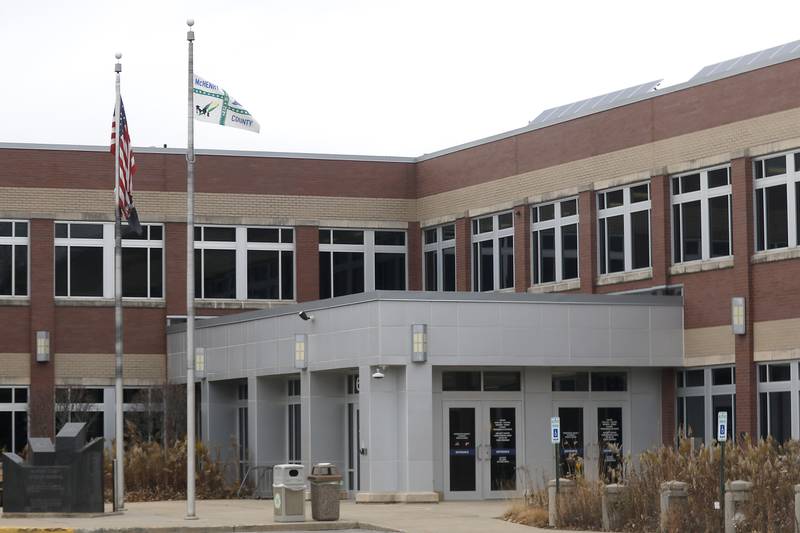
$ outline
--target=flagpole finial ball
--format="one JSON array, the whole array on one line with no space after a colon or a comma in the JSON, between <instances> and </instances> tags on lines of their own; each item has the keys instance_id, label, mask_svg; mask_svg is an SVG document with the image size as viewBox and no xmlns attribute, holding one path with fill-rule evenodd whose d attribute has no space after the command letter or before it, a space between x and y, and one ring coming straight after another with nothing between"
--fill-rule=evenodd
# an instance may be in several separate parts
<instances>
[{"instance_id":1,"label":"flagpole finial ball","mask_svg":"<svg viewBox=\"0 0 800 533\"><path fill-rule=\"evenodd\" d=\"M122 56L122 54L118 52L116 53L115 54L115 58L118 60L120 60Z\"/></svg>"},{"instance_id":2,"label":"flagpole finial ball","mask_svg":"<svg viewBox=\"0 0 800 533\"><path fill-rule=\"evenodd\" d=\"M192 27L194 24L194 19L190 18L189 17L186 22L189 27Z\"/></svg>"}]
</instances>

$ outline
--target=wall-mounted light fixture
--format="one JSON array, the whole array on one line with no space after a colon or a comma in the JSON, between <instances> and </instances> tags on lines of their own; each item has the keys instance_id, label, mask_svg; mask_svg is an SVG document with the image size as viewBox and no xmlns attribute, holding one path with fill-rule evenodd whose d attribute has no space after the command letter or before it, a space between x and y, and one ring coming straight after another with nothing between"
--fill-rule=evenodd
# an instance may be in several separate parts
<instances>
[{"instance_id":1,"label":"wall-mounted light fixture","mask_svg":"<svg viewBox=\"0 0 800 533\"><path fill-rule=\"evenodd\" d=\"M307 368L308 344L306 334L295 334L294 355L294 367L298 369L303 369Z\"/></svg>"},{"instance_id":2,"label":"wall-mounted light fixture","mask_svg":"<svg viewBox=\"0 0 800 533\"><path fill-rule=\"evenodd\" d=\"M731 300L731 325L733 334L738 335L746 335L745 297L733 297Z\"/></svg>"},{"instance_id":3,"label":"wall-mounted light fixture","mask_svg":"<svg viewBox=\"0 0 800 533\"><path fill-rule=\"evenodd\" d=\"M36 362L50 362L50 335L49 331L36 331Z\"/></svg>"},{"instance_id":4,"label":"wall-mounted light fixture","mask_svg":"<svg viewBox=\"0 0 800 533\"><path fill-rule=\"evenodd\" d=\"M412 362L426 362L428 349L427 346L428 342L427 337L427 324L414 324L411 326L412 334L412 351L411 358Z\"/></svg>"},{"instance_id":5,"label":"wall-mounted light fixture","mask_svg":"<svg viewBox=\"0 0 800 533\"><path fill-rule=\"evenodd\" d=\"M195 347L195 372L196 377L201 377L201 378L205 376L205 349L202 347Z\"/></svg>"}]
</instances>

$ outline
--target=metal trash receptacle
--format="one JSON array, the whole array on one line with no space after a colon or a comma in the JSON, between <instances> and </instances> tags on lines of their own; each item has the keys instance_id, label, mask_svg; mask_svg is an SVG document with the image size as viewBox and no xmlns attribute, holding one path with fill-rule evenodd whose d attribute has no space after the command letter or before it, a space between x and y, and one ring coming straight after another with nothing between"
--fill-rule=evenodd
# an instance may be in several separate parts
<instances>
[{"instance_id":1,"label":"metal trash receptacle","mask_svg":"<svg viewBox=\"0 0 800 533\"><path fill-rule=\"evenodd\" d=\"M303 465L291 464L274 465L273 472L273 492L274 518L276 522L300 522L305 521L305 490L304 469Z\"/></svg>"},{"instance_id":2,"label":"metal trash receptacle","mask_svg":"<svg viewBox=\"0 0 800 533\"><path fill-rule=\"evenodd\" d=\"M334 521L339 519L340 513L340 492L342 477L335 466L329 463L318 463L312 467L311 475L307 476L310 483L312 518L317 521Z\"/></svg>"}]
</instances>

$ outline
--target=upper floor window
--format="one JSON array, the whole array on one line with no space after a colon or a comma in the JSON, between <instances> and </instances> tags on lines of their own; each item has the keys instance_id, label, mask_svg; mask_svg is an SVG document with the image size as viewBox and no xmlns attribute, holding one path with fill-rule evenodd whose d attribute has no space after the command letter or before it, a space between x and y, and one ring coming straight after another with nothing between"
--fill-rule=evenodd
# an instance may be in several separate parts
<instances>
[{"instance_id":1,"label":"upper floor window","mask_svg":"<svg viewBox=\"0 0 800 533\"><path fill-rule=\"evenodd\" d=\"M513 212L507 212L473 219L472 224L472 257L473 291L489 291L514 287L514 273Z\"/></svg>"},{"instance_id":2,"label":"upper floor window","mask_svg":"<svg viewBox=\"0 0 800 533\"><path fill-rule=\"evenodd\" d=\"M112 298L114 294L114 223L56 222L55 227L55 296ZM139 236L129 230L127 224L122 225L122 259L123 297L163 298L163 226L159 224L142 224L143 233Z\"/></svg>"},{"instance_id":3,"label":"upper floor window","mask_svg":"<svg viewBox=\"0 0 800 533\"><path fill-rule=\"evenodd\" d=\"M650 250L650 197L649 184L645 183L601 192L597 194L598 208L599 255L600 274L628 271L651 267Z\"/></svg>"},{"instance_id":4,"label":"upper floor window","mask_svg":"<svg viewBox=\"0 0 800 533\"><path fill-rule=\"evenodd\" d=\"M27 221L9 220L0 220L0 296L28 296L28 289L29 225Z\"/></svg>"},{"instance_id":5,"label":"upper floor window","mask_svg":"<svg viewBox=\"0 0 800 533\"><path fill-rule=\"evenodd\" d=\"M292 228L227 226L196 226L195 231L195 297L206 299L281 299L290 300L294 298L294 233Z\"/></svg>"},{"instance_id":6,"label":"upper floor window","mask_svg":"<svg viewBox=\"0 0 800 533\"><path fill-rule=\"evenodd\" d=\"M455 236L455 224L447 224L439 227L423 229L423 249L424 291L456 291Z\"/></svg>"},{"instance_id":7,"label":"upper floor window","mask_svg":"<svg viewBox=\"0 0 800 533\"><path fill-rule=\"evenodd\" d=\"M407 285L406 262L407 248L405 231L386 230L319 229L320 298L359 293L372 290L405 290Z\"/></svg>"},{"instance_id":8,"label":"upper floor window","mask_svg":"<svg viewBox=\"0 0 800 533\"><path fill-rule=\"evenodd\" d=\"M544 204L532 207L532 283L537 284L561 281L578 278L578 204L577 197L552 203Z\"/></svg>"},{"instance_id":9,"label":"upper floor window","mask_svg":"<svg viewBox=\"0 0 800 533\"><path fill-rule=\"evenodd\" d=\"M731 200L730 167L725 166L693 173L672 177L672 196L673 262L678 263L690 261L731 256Z\"/></svg>"},{"instance_id":10,"label":"upper floor window","mask_svg":"<svg viewBox=\"0 0 800 533\"><path fill-rule=\"evenodd\" d=\"M768 157L754 161L755 200L755 239L756 251L798 246L800 231L800 172L800 152L792 154L786 154Z\"/></svg>"}]
</instances>

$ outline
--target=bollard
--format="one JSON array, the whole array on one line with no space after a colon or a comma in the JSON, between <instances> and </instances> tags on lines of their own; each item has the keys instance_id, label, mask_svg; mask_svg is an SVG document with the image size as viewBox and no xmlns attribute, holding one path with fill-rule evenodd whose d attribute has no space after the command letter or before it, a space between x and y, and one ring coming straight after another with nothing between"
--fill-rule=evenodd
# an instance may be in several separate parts
<instances>
[{"instance_id":1,"label":"bollard","mask_svg":"<svg viewBox=\"0 0 800 533\"><path fill-rule=\"evenodd\" d=\"M795 505L795 533L800 533L800 485L794 485L795 497L794 501Z\"/></svg>"},{"instance_id":2,"label":"bollard","mask_svg":"<svg viewBox=\"0 0 800 533\"><path fill-rule=\"evenodd\" d=\"M576 485L575 481L563 478L559 478L559 494L556 493L556 479L551 480L547 483L548 495L548 509L549 523L550 527L557 527L558 523L558 497L568 496L572 493Z\"/></svg>"},{"instance_id":3,"label":"bollard","mask_svg":"<svg viewBox=\"0 0 800 533\"><path fill-rule=\"evenodd\" d=\"M660 502L660 527L661 531L667 531L670 515L674 513L680 513L686 506L688 498L688 487L687 483L678 481L669 481L661 483Z\"/></svg>"},{"instance_id":4,"label":"bollard","mask_svg":"<svg viewBox=\"0 0 800 533\"><path fill-rule=\"evenodd\" d=\"M725 483L725 514L724 519L725 533L735 533L737 524L743 519L744 515L742 508L744 503L750 499L751 493L752 483L747 481L738 480Z\"/></svg>"},{"instance_id":5,"label":"bollard","mask_svg":"<svg viewBox=\"0 0 800 533\"><path fill-rule=\"evenodd\" d=\"M602 497L602 526L604 531L619 531L622 527L619 509L620 502L625 486L620 484L609 484L604 486Z\"/></svg>"}]
</instances>

